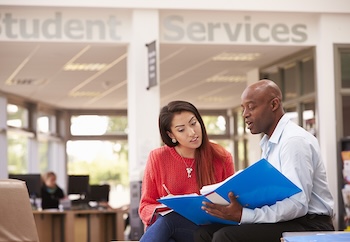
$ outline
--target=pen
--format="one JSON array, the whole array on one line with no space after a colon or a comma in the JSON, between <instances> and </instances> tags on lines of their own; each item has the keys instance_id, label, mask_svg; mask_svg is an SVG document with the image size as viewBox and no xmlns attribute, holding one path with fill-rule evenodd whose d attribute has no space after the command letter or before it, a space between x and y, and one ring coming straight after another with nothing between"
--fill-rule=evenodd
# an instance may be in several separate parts
<instances>
[{"instance_id":1,"label":"pen","mask_svg":"<svg viewBox=\"0 0 350 242\"><path fill-rule=\"evenodd\" d=\"M171 193L168 189L165 184L162 184L163 187L168 194L169 196Z\"/></svg>"}]
</instances>

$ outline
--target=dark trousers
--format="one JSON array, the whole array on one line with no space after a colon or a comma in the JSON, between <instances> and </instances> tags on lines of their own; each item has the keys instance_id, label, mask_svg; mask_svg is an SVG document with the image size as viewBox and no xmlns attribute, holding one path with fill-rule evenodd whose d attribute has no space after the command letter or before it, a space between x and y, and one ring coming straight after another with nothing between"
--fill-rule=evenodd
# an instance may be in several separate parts
<instances>
[{"instance_id":1,"label":"dark trousers","mask_svg":"<svg viewBox=\"0 0 350 242\"><path fill-rule=\"evenodd\" d=\"M263 242L279 242L283 232L315 231L334 231L333 223L329 216L317 215L306 215L304 216L290 221L275 223L244 224L238 225L232 225L214 224L202 226L195 232L194 237L196 242Z\"/></svg>"}]
</instances>

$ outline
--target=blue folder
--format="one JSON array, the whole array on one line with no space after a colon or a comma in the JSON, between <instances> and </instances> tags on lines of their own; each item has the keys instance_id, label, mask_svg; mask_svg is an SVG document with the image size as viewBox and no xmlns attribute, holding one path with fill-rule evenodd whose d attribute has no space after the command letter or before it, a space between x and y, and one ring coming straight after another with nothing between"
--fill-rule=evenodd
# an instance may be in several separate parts
<instances>
[{"instance_id":1,"label":"blue folder","mask_svg":"<svg viewBox=\"0 0 350 242\"><path fill-rule=\"evenodd\" d=\"M202 203L204 201L209 201L210 194L215 193L223 198L229 203L228 193L232 191L238 197L237 200L242 206L253 209L255 208L259 208L265 205L271 205L302 191L293 183L274 167L265 159L262 159L226 180L213 190L201 195L195 194L169 196L158 199L159 202L165 205L198 225L210 224L211 223L237 224L237 222L220 219L208 214L201 209Z\"/></svg>"}]
</instances>

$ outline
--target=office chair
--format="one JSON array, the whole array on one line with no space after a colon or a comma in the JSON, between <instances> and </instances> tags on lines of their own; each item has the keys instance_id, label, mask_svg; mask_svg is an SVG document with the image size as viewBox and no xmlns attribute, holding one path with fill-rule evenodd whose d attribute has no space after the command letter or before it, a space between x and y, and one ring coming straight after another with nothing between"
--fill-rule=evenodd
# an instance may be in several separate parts
<instances>
[{"instance_id":1,"label":"office chair","mask_svg":"<svg viewBox=\"0 0 350 242\"><path fill-rule=\"evenodd\" d=\"M1 210L0 223L0 241L22 242L25 241L35 242L39 242L39 240L36 227L32 209L28 192L25 182L19 180L11 179L0 180L0 206Z\"/></svg>"}]
</instances>

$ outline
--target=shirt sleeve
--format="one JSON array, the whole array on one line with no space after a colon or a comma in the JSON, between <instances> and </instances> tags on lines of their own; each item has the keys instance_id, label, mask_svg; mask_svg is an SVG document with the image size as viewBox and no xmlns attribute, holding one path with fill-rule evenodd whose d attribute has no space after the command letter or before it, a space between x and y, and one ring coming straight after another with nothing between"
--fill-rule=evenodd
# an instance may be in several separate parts
<instances>
[{"instance_id":1,"label":"shirt sleeve","mask_svg":"<svg viewBox=\"0 0 350 242\"><path fill-rule=\"evenodd\" d=\"M240 223L272 223L291 220L298 217L304 216L308 211L308 204L311 198L312 186L312 179L314 170L313 167L313 153L312 148L305 138L301 137L291 137L288 141L281 145L279 156L280 158L280 171L295 184L302 189L302 191L271 206L264 206L260 208L253 209L243 208L242 215Z\"/></svg>"},{"instance_id":2,"label":"shirt sleeve","mask_svg":"<svg viewBox=\"0 0 350 242\"><path fill-rule=\"evenodd\" d=\"M60 199L64 198L64 194L63 190L59 187L57 187L58 189L58 198Z\"/></svg>"}]
</instances>

